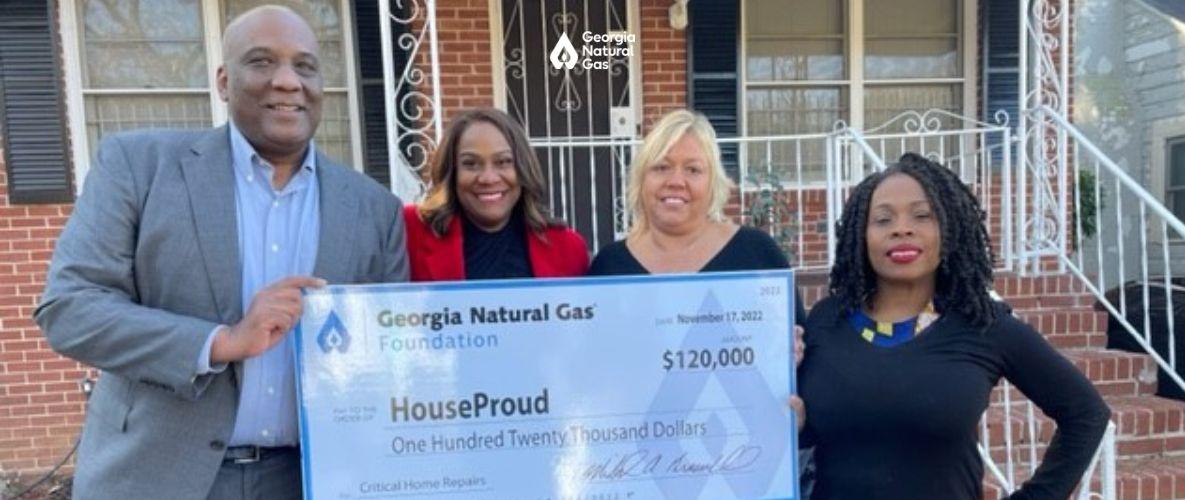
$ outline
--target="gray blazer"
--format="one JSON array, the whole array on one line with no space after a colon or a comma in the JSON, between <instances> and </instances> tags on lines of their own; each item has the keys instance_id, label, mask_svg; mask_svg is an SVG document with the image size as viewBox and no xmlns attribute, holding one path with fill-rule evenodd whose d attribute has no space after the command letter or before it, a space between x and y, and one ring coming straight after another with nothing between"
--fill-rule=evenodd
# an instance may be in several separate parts
<instances>
[{"instance_id":1,"label":"gray blazer","mask_svg":"<svg viewBox=\"0 0 1185 500\"><path fill-rule=\"evenodd\" d=\"M113 135L103 141L83 192L55 247L46 289L34 316L55 351L103 371L89 402L74 480L74 499L145 498L204 499L212 485L233 428L238 403L240 363L218 374L197 375L198 356L210 331L218 324L233 324L242 318L241 267L238 249L235 187L228 130L224 127L197 131L146 131ZM316 172L320 190L321 225L314 275L335 283L397 282L409 278L400 200L374 181L319 154Z\"/></svg>"}]
</instances>

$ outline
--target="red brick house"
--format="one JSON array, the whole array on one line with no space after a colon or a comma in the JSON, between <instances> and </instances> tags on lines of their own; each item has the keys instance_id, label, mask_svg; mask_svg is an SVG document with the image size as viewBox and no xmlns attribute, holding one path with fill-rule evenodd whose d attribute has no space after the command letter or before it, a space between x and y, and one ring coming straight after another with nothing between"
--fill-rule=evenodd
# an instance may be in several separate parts
<instances>
[{"instance_id":1,"label":"red brick house","mask_svg":"<svg viewBox=\"0 0 1185 500\"><path fill-rule=\"evenodd\" d=\"M958 169L987 203L1000 261L997 290L1092 377L1116 409L1119 473L1094 475L1105 498L1178 498L1185 492L1185 407L1151 396L1156 364L1149 356L1104 350L1107 315L1094 307L1096 296L1136 273L1116 262L1149 262L1110 248L1131 236L1113 230L1133 215L1099 223L1095 240L1083 232L1079 168L1094 163L1096 181L1116 183L1110 203L1094 204L1097 218L1124 206L1121 182L1058 118L1072 115L1072 38L1075 2L1024 0L692 0L438 0L434 2L392 2L382 10L375 0L283 0L309 19L321 43L327 92L317 146L409 198L419 193L418 172L450 117L465 107L495 106L509 112L527 128L548 171L554 210L585 234L594 250L620 235L628 223L619 204L631 146L665 110L688 107L704 112L720 133L727 168L741 184L730 211L744 222L762 225L782 238L814 301L822 294L829 253L829 226L846 183L905 150L921 150ZM54 467L74 444L86 407L78 381L95 373L50 351L32 319L57 234L65 223L100 138L113 131L146 127L208 127L225 122L227 112L213 88L221 33L229 18L261 2L229 0L37 0L0 3L0 338L0 479L40 474ZM985 452L1004 468L1002 436L1032 430L1047 442L1049 425L996 406L985 419ZM1166 218L1140 222L1177 230ZM573 52L558 51L561 35L571 41ZM1075 253L1098 243L1095 256Z\"/></svg>"}]
</instances>

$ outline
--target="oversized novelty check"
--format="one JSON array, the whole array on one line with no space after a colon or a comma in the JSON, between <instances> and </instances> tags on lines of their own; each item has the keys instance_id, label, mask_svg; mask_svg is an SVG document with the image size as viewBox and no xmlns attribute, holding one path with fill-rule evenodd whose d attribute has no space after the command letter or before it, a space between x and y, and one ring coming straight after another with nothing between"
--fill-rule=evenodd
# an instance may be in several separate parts
<instances>
[{"instance_id":1,"label":"oversized novelty check","mask_svg":"<svg viewBox=\"0 0 1185 500\"><path fill-rule=\"evenodd\" d=\"M321 500L387 498L546 500L797 498L796 432L787 400L794 390L792 343L794 284L790 271L661 276L330 287L308 293L297 340L305 498Z\"/></svg>"}]
</instances>

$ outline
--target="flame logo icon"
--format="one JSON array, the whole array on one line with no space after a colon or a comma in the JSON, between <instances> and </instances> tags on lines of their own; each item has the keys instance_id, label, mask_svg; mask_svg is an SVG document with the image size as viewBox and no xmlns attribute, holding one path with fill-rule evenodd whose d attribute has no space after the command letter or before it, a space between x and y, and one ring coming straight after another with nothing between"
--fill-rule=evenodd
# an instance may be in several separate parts
<instances>
[{"instance_id":1,"label":"flame logo icon","mask_svg":"<svg viewBox=\"0 0 1185 500\"><path fill-rule=\"evenodd\" d=\"M551 63L555 69L573 69L577 63L578 54L566 33L562 33L555 47L550 54L550 59Z\"/></svg>"},{"instance_id":2,"label":"flame logo icon","mask_svg":"<svg viewBox=\"0 0 1185 500\"><path fill-rule=\"evenodd\" d=\"M337 350L342 353L346 352L349 346L350 340L350 336L341 321L332 311L317 336L317 342L323 352L328 353Z\"/></svg>"}]
</instances>

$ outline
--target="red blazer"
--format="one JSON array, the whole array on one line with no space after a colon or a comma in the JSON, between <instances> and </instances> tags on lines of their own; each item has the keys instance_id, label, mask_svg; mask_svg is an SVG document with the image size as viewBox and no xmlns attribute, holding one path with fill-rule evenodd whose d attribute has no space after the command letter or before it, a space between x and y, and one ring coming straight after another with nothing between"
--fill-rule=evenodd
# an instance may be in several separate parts
<instances>
[{"instance_id":1,"label":"red blazer","mask_svg":"<svg viewBox=\"0 0 1185 500\"><path fill-rule=\"evenodd\" d=\"M437 237L428 225L421 220L416 205L406 205L403 212L407 233L407 248L411 270L411 281L437 281L464 280L465 276L461 222L458 216L453 216L444 237ZM584 275L587 271L589 263L588 251L584 240L577 232L565 227L553 227L545 230L546 242L531 230L527 231L528 260L535 277L571 277Z\"/></svg>"}]
</instances>

